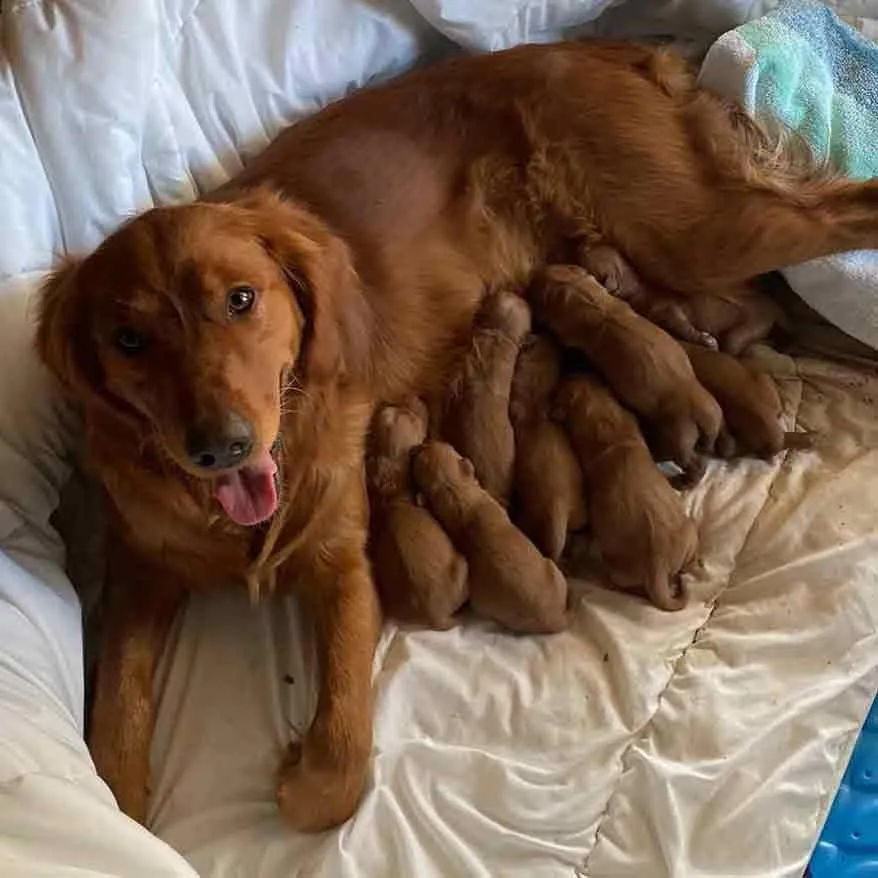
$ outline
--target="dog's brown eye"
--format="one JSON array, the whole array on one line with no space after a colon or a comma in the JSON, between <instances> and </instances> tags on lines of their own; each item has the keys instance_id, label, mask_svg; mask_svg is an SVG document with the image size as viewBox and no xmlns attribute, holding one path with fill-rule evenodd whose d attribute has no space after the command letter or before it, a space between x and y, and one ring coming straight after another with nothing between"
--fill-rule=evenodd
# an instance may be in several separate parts
<instances>
[{"instance_id":1,"label":"dog's brown eye","mask_svg":"<svg viewBox=\"0 0 878 878\"><path fill-rule=\"evenodd\" d=\"M243 285L232 288L228 295L228 311L231 316L242 314L250 310L255 302L256 296L255 290L251 287Z\"/></svg>"},{"instance_id":2,"label":"dog's brown eye","mask_svg":"<svg viewBox=\"0 0 878 878\"><path fill-rule=\"evenodd\" d=\"M117 348L124 354L131 355L141 352L146 346L146 340L144 336L135 330L128 328L123 328L116 333L115 342Z\"/></svg>"}]
</instances>

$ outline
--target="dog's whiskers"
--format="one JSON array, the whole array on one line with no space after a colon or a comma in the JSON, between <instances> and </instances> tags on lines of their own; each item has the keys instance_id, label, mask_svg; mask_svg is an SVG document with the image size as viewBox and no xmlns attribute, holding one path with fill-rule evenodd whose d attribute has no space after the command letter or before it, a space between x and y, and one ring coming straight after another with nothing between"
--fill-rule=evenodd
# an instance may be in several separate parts
<instances>
[{"instance_id":1,"label":"dog's whiskers","mask_svg":"<svg viewBox=\"0 0 878 878\"><path fill-rule=\"evenodd\" d=\"M301 401L308 402L311 398L309 392L299 383L298 376L291 374L282 385L280 391L280 408L281 414L293 414L296 408L295 403Z\"/></svg>"}]
</instances>

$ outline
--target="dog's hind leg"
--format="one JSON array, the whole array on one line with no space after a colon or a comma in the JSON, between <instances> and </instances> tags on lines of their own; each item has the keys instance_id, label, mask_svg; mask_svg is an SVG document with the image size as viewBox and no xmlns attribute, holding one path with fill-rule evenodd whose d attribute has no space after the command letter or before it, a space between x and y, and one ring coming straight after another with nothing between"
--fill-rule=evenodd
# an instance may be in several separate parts
<instances>
[{"instance_id":1,"label":"dog's hind leg","mask_svg":"<svg viewBox=\"0 0 878 878\"><path fill-rule=\"evenodd\" d=\"M626 242L626 251L643 274L683 294L695 294L744 282L762 274L838 252L862 249L878 249L878 182L872 181L828 180L816 185L807 195L721 186L707 196L702 192L697 212L698 220L681 223L675 230L669 224L646 235L636 234Z\"/></svg>"}]
</instances>

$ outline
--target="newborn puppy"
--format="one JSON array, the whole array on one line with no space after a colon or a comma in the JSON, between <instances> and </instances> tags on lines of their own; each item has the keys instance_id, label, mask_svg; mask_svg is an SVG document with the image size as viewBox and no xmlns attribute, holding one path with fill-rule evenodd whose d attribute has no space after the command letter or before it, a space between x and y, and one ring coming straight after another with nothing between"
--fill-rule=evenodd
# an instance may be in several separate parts
<instances>
[{"instance_id":1,"label":"newborn puppy","mask_svg":"<svg viewBox=\"0 0 878 878\"><path fill-rule=\"evenodd\" d=\"M776 384L768 374L749 367L728 354L694 345L683 344L699 381L713 394L722 408L726 428L720 436L717 445L721 456L730 457L736 454L748 454L770 458L786 448L811 448L814 438L807 432L785 432L781 424L782 404Z\"/></svg>"},{"instance_id":2,"label":"newborn puppy","mask_svg":"<svg viewBox=\"0 0 878 878\"><path fill-rule=\"evenodd\" d=\"M467 600L467 564L455 549L450 539L430 512L415 502L411 469L412 451L425 440L427 431L426 407L416 398L406 406L384 406L375 414L369 438L366 465L370 499L370 552L376 583L386 615L402 621L421 624L438 629L448 629L453 623L452 616Z\"/></svg>"},{"instance_id":3,"label":"newborn puppy","mask_svg":"<svg viewBox=\"0 0 878 878\"><path fill-rule=\"evenodd\" d=\"M557 391L553 413L566 427L582 467L590 525L611 581L622 589L643 589L655 606L668 611L680 610L686 603L688 597L680 575L697 565L698 539L695 525L685 512L680 498L657 468L641 435L636 419L619 404L608 389L591 377L577 376L563 381Z\"/></svg>"},{"instance_id":4,"label":"newborn puppy","mask_svg":"<svg viewBox=\"0 0 878 878\"><path fill-rule=\"evenodd\" d=\"M686 354L677 341L647 319L637 314L623 301L611 295L585 270L576 266L551 266L541 271L534 280L530 295L535 314L567 346L581 350L602 374L618 398L646 421L654 451L659 458L674 460L686 473L697 474L704 470L700 452L711 453L722 424L722 412L716 401L698 382Z\"/></svg>"},{"instance_id":5,"label":"newborn puppy","mask_svg":"<svg viewBox=\"0 0 878 878\"><path fill-rule=\"evenodd\" d=\"M544 554L557 563L563 553L568 533L585 527L586 516L581 470L566 434L549 416L552 398L561 373L561 354L555 343L545 336L530 335L523 344L516 365L511 391L509 409L515 437L514 519L516 523Z\"/></svg>"},{"instance_id":6,"label":"newborn puppy","mask_svg":"<svg viewBox=\"0 0 878 878\"><path fill-rule=\"evenodd\" d=\"M417 451L414 460L414 477L430 508L468 561L470 599L474 610L514 631L524 633L551 633L567 627L567 581L555 564L543 556L521 531L511 522L502 506L477 483L472 464L444 442L428 442Z\"/></svg>"},{"instance_id":7,"label":"newborn puppy","mask_svg":"<svg viewBox=\"0 0 878 878\"><path fill-rule=\"evenodd\" d=\"M479 482L494 498L505 505L509 500L512 484L515 453L515 441L509 414L509 394L520 343L531 327L530 309L524 299L510 292L500 292L487 296L476 318L472 344L458 375L452 383L444 403L441 419L441 436L472 462Z\"/></svg>"},{"instance_id":8,"label":"newborn puppy","mask_svg":"<svg viewBox=\"0 0 878 878\"><path fill-rule=\"evenodd\" d=\"M749 283L694 297L682 297L659 291L643 283L632 267L616 249L608 245L597 245L581 249L581 263L608 291L625 300L637 311L682 340L712 348L719 348L734 356L751 344L767 337L774 326L782 317L782 311L774 301L761 293Z\"/></svg>"}]
</instances>

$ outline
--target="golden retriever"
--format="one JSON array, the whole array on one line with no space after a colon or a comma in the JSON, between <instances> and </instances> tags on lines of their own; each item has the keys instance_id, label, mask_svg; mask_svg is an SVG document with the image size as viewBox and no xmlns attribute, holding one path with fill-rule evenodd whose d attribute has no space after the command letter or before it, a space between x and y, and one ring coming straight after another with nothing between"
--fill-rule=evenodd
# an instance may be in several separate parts
<instances>
[{"instance_id":1,"label":"golden retriever","mask_svg":"<svg viewBox=\"0 0 878 878\"><path fill-rule=\"evenodd\" d=\"M376 403L437 392L468 336L474 314L487 290L524 288L536 267L563 260L586 240L603 240L617 248L645 280L687 296L834 251L878 246L878 183L848 181L779 161L771 143L737 111L698 91L683 62L665 49L584 42L526 46L491 55L458 58L358 93L289 128L233 182L197 204L153 209L115 231L91 256L66 262L47 282L37 343L44 360L82 408L89 442L87 460L106 488L114 518L107 626L91 715L90 743L96 764L126 812L142 821L146 813L154 667L169 622L186 593L248 578L254 595L272 587L298 589L318 631L321 687L313 723L283 762L278 782L278 805L291 828L318 831L352 815L366 785L371 748L372 654L381 619L365 550L368 512L363 471L364 438Z\"/></svg>"}]
</instances>

